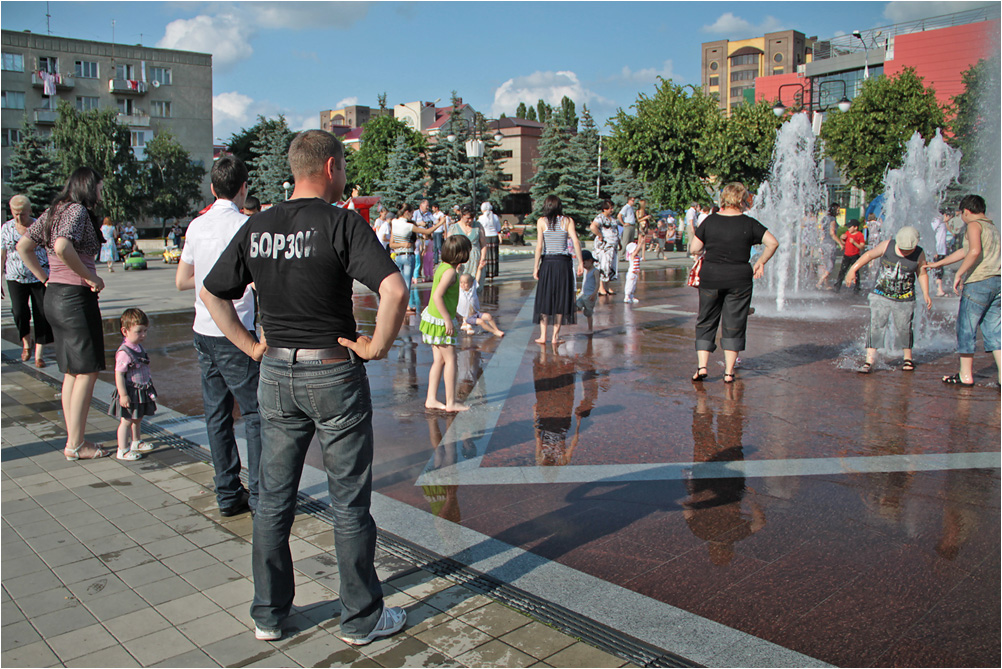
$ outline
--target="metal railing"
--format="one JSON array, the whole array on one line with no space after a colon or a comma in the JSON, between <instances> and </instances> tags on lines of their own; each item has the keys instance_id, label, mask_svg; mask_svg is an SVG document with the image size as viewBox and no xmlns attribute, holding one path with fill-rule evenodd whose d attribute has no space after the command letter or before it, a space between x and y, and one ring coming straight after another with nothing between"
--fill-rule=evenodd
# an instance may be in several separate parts
<instances>
[{"instance_id":1,"label":"metal railing","mask_svg":"<svg viewBox=\"0 0 1002 669\"><path fill-rule=\"evenodd\" d=\"M817 61L862 51L865 43L867 50L888 49L892 38L902 35L1000 19L1000 5L995 3L985 7L903 23L863 30L859 30L862 41L852 34L838 36L816 42L813 59Z\"/></svg>"}]
</instances>

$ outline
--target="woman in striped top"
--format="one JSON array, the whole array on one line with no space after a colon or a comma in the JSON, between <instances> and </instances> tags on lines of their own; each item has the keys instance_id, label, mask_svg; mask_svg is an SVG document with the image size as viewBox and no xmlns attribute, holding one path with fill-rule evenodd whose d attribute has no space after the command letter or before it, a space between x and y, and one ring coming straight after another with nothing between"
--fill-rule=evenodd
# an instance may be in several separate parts
<instances>
[{"instance_id":1,"label":"woman in striped top","mask_svg":"<svg viewBox=\"0 0 1002 669\"><path fill-rule=\"evenodd\" d=\"M574 255L577 260L577 275L583 275L583 269L580 243L573 219L562 215L562 207L560 199L554 195L549 195L544 202L541 216L537 222L537 240L534 265L534 278L538 281L535 300L533 322L540 324L541 334L536 343L545 344L547 340L547 324L552 319L553 326L552 343L556 345L562 342L558 334L563 323L575 324L575 300L576 284L568 242L572 242Z\"/></svg>"}]
</instances>

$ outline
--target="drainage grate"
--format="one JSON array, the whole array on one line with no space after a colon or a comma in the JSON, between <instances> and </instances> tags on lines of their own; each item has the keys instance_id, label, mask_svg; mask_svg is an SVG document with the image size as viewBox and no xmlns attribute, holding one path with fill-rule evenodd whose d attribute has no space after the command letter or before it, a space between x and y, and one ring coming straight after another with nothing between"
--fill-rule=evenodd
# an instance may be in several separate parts
<instances>
[{"instance_id":1,"label":"drainage grate","mask_svg":"<svg viewBox=\"0 0 1002 669\"><path fill-rule=\"evenodd\" d=\"M641 641L624 633L470 568L454 560L442 557L380 529L376 544L388 553L499 602L511 608L641 667L702 667L699 664ZM147 424L143 429L165 445L169 445L198 461L211 464L211 458L206 449L157 425ZM334 524L329 504L299 493L296 512L312 515ZM55 380L34 370L25 370L32 375L55 386ZM110 405L102 400L93 399L93 407L106 412ZM246 484L246 471L241 471L241 478Z\"/></svg>"}]
</instances>

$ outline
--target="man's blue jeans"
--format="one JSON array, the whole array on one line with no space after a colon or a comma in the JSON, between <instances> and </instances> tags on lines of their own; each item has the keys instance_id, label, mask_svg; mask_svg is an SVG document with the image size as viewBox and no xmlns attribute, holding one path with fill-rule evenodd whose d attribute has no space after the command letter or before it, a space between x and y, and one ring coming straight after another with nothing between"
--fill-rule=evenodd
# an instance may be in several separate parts
<instances>
[{"instance_id":1,"label":"man's blue jeans","mask_svg":"<svg viewBox=\"0 0 1002 669\"><path fill-rule=\"evenodd\" d=\"M251 508L256 510L258 499L258 477L261 449L261 436L257 392L260 365L224 337L213 337L194 333L194 342L200 368L206 425L215 474L214 481L218 507L224 509L238 504L243 488L240 479L241 462L234 432L233 407L236 400L244 421L247 449L248 484Z\"/></svg>"},{"instance_id":2,"label":"man's blue jeans","mask_svg":"<svg viewBox=\"0 0 1002 669\"><path fill-rule=\"evenodd\" d=\"M376 526L370 514L373 448L372 409L369 385L364 366L355 360L328 364L316 361L290 363L266 357L262 360L259 392L264 448L262 452L259 505L254 519L252 552L255 593L250 614L260 628L277 629L289 614L294 598L294 575L289 539L296 510L297 494L307 451L315 432L318 437L327 474L334 525L334 541L340 579L341 635L359 638L373 630L382 612L382 592L374 565Z\"/></svg>"},{"instance_id":3,"label":"man's blue jeans","mask_svg":"<svg viewBox=\"0 0 1002 669\"><path fill-rule=\"evenodd\" d=\"M441 250L444 239L444 234L441 228L432 233L433 245L433 265L435 268L439 264L441 256Z\"/></svg>"}]
</instances>

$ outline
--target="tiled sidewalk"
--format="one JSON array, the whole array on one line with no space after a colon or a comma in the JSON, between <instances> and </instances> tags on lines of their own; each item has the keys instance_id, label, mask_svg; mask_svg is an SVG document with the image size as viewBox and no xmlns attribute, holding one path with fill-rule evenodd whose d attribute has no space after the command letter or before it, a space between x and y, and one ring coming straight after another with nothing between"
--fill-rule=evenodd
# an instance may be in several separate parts
<instances>
[{"instance_id":1,"label":"tiled sidewalk","mask_svg":"<svg viewBox=\"0 0 1002 669\"><path fill-rule=\"evenodd\" d=\"M297 571L294 615L286 622L284 639L274 644L255 640L248 609L252 594L250 549L251 517L220 518L211 489L212 466L167 446L140 461L127 463L110 458L68 463L61 452L65 440L55 388L15 365L4 365L2 380L2 604L2 666L281 666L500 666L620 667L627 662L390 554L377 551L377 564L389 605L405 606L409 622L402 634L356 649L337 639L337 576L330 525L305 513L294 522L292 546ZM93 408L89 416L88 438L112 443L117 421Z\"/></svg>"}]
</instances>

